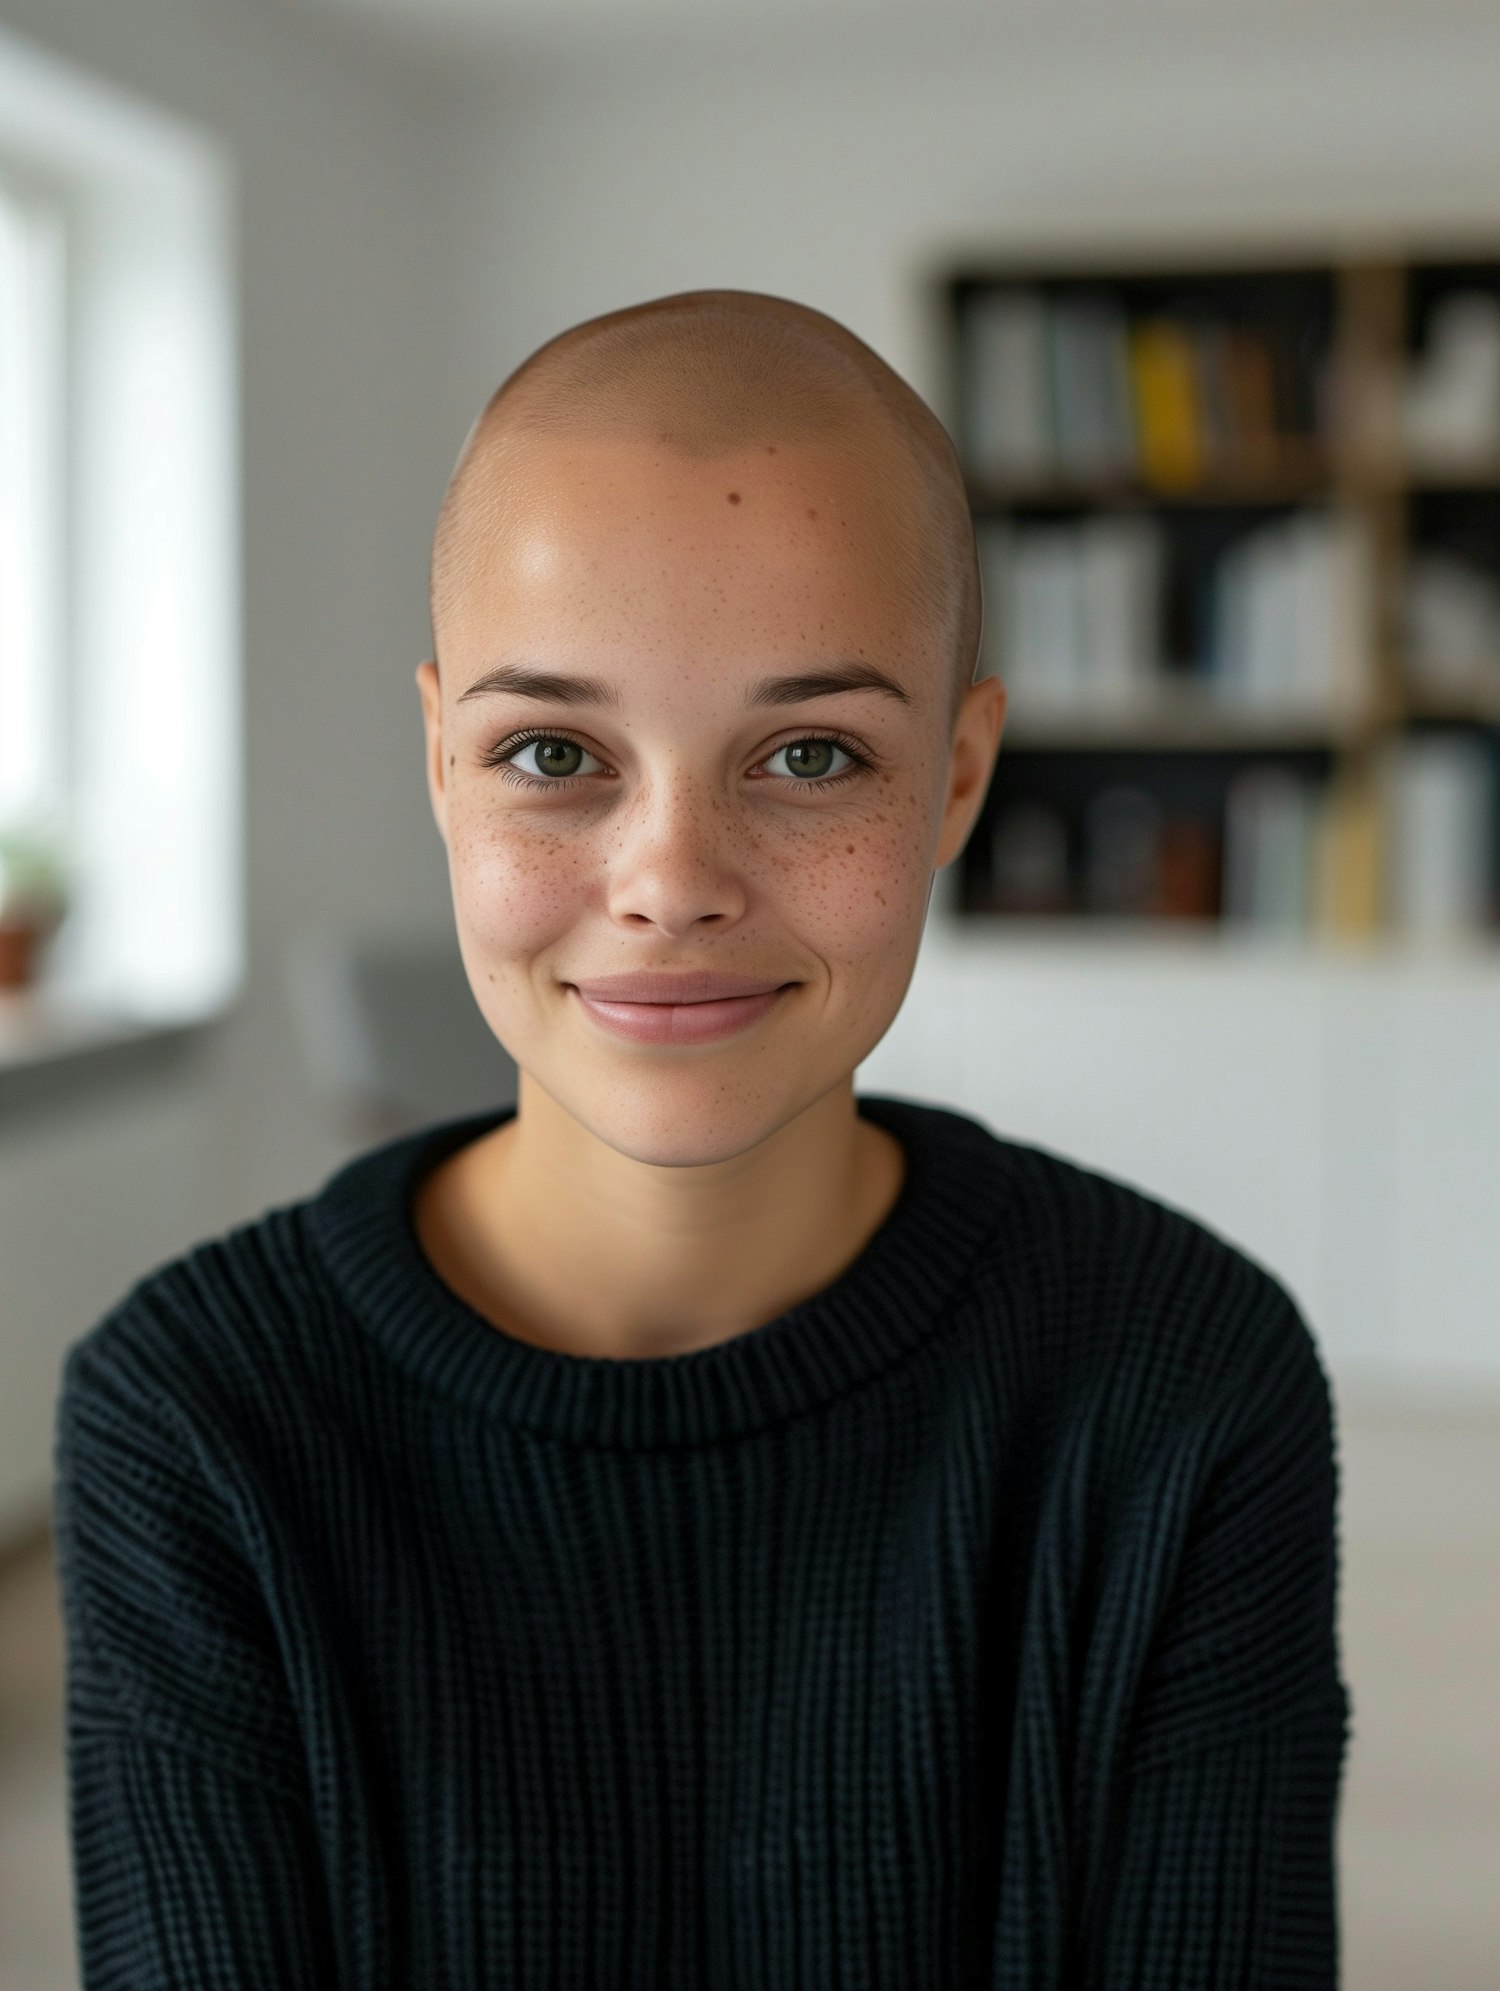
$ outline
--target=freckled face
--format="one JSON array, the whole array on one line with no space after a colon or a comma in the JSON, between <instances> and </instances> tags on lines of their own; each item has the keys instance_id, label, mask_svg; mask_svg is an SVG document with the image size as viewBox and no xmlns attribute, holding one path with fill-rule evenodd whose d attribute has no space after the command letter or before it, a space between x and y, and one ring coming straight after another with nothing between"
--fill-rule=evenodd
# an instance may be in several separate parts
<instances>
[{"instance_id":1,"label":"freckled face","mask_svg":"<svg viewBox=\"0 0 1500 1991\"><path fill-rule=\"evenodd\" d=\"M580 1123L618 1151L659 1164L699 1164L744 1153L844 1080L887 1030L910 982L937 856L950 754L948 659L900 586L908 554L876 496L879 468L817 445L760 443L705 462L639 443L509 443L475 576L440 628L441 670L420 669L433 805L446 840L460 949L480 1010L518 1065ZM605 1029L571 983L634 971L720 971L789 985L749 1025L703 1041L637 1042ZM877 690L826 692L784 706L749 702L762 680L858 662L873 665L905 689L907 702ZM467 687L502 663L613 685L619 702L562 702L501 691L464 699Z\"/></svg>"}]
</instances>

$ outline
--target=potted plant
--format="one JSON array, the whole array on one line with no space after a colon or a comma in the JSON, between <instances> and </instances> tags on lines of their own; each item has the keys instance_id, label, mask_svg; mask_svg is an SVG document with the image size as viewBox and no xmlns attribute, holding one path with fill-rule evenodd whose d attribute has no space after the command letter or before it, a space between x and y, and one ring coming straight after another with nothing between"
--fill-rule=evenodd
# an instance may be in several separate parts
<instances>
[{"instance_id":1,"label":"potted plant","mask_svg":"<svg viewBox=\"0 0 1500 1991\"><path fill-rule=\"evenodd\" d=\"M24 988L35 982L43 950L70 907L72 895L71 872L61 834L39 822L0 822L0 988Z\"/></svg>"}]
</instances>

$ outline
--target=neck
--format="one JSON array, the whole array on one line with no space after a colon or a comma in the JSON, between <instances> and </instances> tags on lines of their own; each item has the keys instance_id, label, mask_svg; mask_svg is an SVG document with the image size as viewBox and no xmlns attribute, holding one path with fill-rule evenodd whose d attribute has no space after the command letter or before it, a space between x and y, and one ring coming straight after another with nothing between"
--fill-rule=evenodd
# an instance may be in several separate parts
<instances>
[{"instance_id":1,"label":"neck","mask_svg":"<svg viewBox=\"0 0 1500 1991\"><path fill-rule=\"evenodd\" d=\"M439 1273L476 1311L519 1338L570 1353L618 1358L658 1357L710 1346L763 1324L830 1283L855 1258L888 1213L901 1186L904 1160L899 1141L857 1114L852 1076L752 1148L728 1159L695 1166L661 1166L622 1155L584 1127L522 1073L517 1116L449 1158L421 1186L415 1211L418 1235Z\"/></svg>"}]
</instances>

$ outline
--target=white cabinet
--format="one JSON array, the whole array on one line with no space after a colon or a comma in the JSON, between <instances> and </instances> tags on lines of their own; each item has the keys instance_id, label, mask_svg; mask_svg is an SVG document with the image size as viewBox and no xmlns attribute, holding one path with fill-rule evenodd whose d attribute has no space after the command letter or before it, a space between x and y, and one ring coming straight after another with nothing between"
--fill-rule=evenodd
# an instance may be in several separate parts
<instances>
[{"instance_id":1,"label":"white cabinet","mask_svg":"<svg viewBox=\"0 0 1500 1991\"><path fill-rule=\"evenodd\" d=\"M1421 956L1389 942L1343 952L1251 938L1066 930L953 919L934 912L902 1012L858 1073L858 1090L903 1093L970 1112L1001 1135L1053 1149L1189 1211L1271 1269L1298 1299L1339 1381L1372 1396L1500 1397L1500 953L1488 948Z\"/></svg>"}]
</instances>

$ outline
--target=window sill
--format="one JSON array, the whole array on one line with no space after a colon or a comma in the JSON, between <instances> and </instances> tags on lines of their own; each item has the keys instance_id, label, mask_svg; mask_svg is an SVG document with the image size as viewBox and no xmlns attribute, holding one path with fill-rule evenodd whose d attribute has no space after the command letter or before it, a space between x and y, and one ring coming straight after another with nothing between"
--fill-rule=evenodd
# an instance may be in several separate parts
<instances>
[{"instance_id":1,"label":"window sill","mask_svg":"<svg viewBox=\"0 0 1500 1991\"><path fill-rule=\"evenodd\" d=\"M223 1011L188 1015L148 1015L77 988L45 983L22 990L0 989L0 1119L8 1126L25 1110L93 1099L103 1087L123 1078L155 1080L174 1067Z\"/></svg>"}]
</instances>

